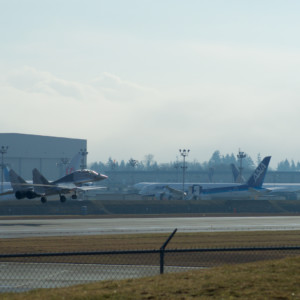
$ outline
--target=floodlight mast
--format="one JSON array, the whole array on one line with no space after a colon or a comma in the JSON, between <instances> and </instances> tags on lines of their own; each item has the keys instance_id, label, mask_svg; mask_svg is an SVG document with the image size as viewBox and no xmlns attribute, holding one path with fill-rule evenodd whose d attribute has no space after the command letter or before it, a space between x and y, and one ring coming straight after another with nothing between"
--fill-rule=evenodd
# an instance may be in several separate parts
<instances>
[{"instance_id":1,"label":"floodlight mast","mask_svg":"<svg viewBox=\"0 0 300 300\"><path fill-rule=\"evenodd\" d=\"M174 164L174 168L176 169L177 181L175 182L179 182L179 165L178 156L176 156L176 162Z\"/></svg>"},{"instance_id":2,"label":"floodlight mast","mask_svg":"<svg viewBox=\"0 0 300 300\"><path fill-rule=\"evenodd\" d=\"M243 179L242 174L243 169L242 165L242 161L246 156L246 154L239 149L239 151L237 155L237 159L238 158L240 163L239 170L240 170L239 175L239 179L238 177L239 182L242 182L242 177Z\"/></svg>"},{"instance_id":3,"label":"floodlight mast","mask_svg":"<svg viewBox=\"0 0 300 300\"><path fill-rule=\"evenodd\" d=\"M130 158L129 163L129 165L133 168L132 171L132 185L133 185L135 180L134 177L134 170L137 165L138 165L138 161L132 158Z\"/></svg>"},{"instance_id":4,"label":"floodlight mast","mask_svg":"<svg viewBox=\"0 0 300 300\"><path fill-rule=\"evenodd\" d=\"M1 177L1 193L5 192L4 191L3 187L4 177L4 154L6 154L8 149L8 146L1 146L0 151L2 157L1 158L1 170L2 168Z\"/></svg>"},{"instance_id":5,"label":"floodlight mast","mask_svg":"<svg viewBox=\"0 0 300 300\"><path fill-rule=\"evenodd\" d=\"M181 168L183 169L183 173L182 188L182 200L184 200L184 195L185 179L185 171L187 167L186 164L185 159L187 155L188 157L188 155L190 151L189 149L185 150L187 149L179 149L180 154L183 158L183 166Z\"/></svg>"},{"instance_id":6,"label":"floodlight mast","mask_svg":"<svg viewBox=\"0 0 300 300\"><path fill-rule=\"evenodd\" d=\"M88 168L86 166L86 157L88 153L86 148L83 149L80 149L79 153L80 153L82 157L81 160L81 164L80 166L81 170Z\"/></svg>"}]
</instances>

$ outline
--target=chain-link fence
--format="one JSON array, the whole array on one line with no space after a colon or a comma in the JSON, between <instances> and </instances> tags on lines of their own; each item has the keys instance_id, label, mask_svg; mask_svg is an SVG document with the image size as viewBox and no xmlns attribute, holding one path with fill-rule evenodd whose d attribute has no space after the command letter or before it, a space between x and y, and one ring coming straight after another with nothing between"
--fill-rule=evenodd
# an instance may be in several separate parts
<instances>
[{"instance_id":1,"label":"chain-link fence","mask_svg":"<svg viewBox=\"0 0 300 300\"><path fill-rule=\"evenodd\" d=\"M0 292L19 292L39 288L50 288L67 286L105 280L116 280L128 278L136 278L157 275L162 273L177 272L198 269L203 269L226 264L232 264L250 262L261 260L278 259L283 257L300 255L300 247L271 247L249 248L223 248L201 249L170 249L166 250L163 248L156 250L118 251L55 253L21 254L0 255Z\"/></svg>"}]
</instances>

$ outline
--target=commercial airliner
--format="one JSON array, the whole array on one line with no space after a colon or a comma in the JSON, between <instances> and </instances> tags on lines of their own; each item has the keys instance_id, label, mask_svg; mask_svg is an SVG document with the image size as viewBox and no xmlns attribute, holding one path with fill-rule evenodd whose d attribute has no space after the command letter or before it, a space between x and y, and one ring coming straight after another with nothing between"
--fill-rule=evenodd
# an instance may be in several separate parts
<instances>
[{"instance_id":1,"label":"commercial airliner","mask_svg":"<svg viewBox=\"0 0 300 300\"><path fill-rule=\"evenodd\" d=\"M41 202L45 203L47 200L46 196L51 195L60 195L60 202L65 202L66 198L64 194L72 193L72 199L77 199L77 191L85 191L92 188L81 186L85 183L99 181L108 178L106 175L100 174L94 171L85 169L83 170L77 170L70 174L64 176L56 181L50 182L36 169L33 169L33 182L34 192L37 196L41 197Z\"/></svg>"},{"instance_id":2,"label":"commercial airliner","mask_svg":"<svg viewBox=\"0 0 300 300\"><path fill-rule=\"evenodd\" d=\"M272 199L280 197L282 197L289 200L298 200L300 197L300 183L263 183L262 188L263 188L262 193L257 195L257 198L268 199ZM231 165L233 175L235 182L241 178L240 176L240 172L234 164Z\"/></svg>"},{"instance_id":3,"label":"commercial airliner","mask_svg":"<svg viewBox=\"0 0 300 300\"><path fill-rule=\"evenodd\" d=\"M168 199L176 198L181 199L184 197L186 199L193 199L197 198L204 199L231 197L235 197L235 196L243 198L248 197L250 198L258 192L264 193L263 192L267 193L267 190L263 189L262 186L271 157L267 156L263 160L255 170L247 182L243 184L239 183L186 183L185 186L184 193L182 190L182 183L138 183L142 187L138 194L146 196L153 196L159 199L167 198Z\"/></svg>"},{"instance_id":4,"label":"commercial airliner","mask_svg":"<svg viewBox=\"0 0 300 300\"><path fill-rule=\"evenodd\" d=\"M191 194L194 198L196 197L203 200L218 199L228 199L226 198L235 199L251 199L255 198L259 195L268 193L267 189L263 188L263 184L264 180L268 167L271 157L265 157L252 174L248 180L244 183L230 186L207 188L200 186L196 194Z\"/></svg>"}]
</instances>

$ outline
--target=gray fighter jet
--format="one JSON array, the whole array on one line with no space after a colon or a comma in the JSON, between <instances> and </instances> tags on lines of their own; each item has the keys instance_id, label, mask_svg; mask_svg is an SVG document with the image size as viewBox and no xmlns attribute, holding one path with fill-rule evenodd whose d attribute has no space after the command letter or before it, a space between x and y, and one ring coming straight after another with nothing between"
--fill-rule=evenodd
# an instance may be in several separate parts
<instances>
[{"instance_id":1,"label":"gray fighter jet","mask_svg":"<svg viewBox=\"0 0 300 300\"><path fill-rule=\"evenodd\" d=\"M103 180L107 178L107 176L96 172L92 170L82 169L84 170L78 170L59 179L50 183L37 169L33 169L33 183L34 193L40 197L41 197L41 202L45 203L47 200L46 196L51 195L60 195L60 202L65 202L66 198L64 194L72 193L72 199L77 199L77 191L85 191L92 188L90 187L86 187L81 185L89 182L93 182Z\"/></svg>"}]
</instances>

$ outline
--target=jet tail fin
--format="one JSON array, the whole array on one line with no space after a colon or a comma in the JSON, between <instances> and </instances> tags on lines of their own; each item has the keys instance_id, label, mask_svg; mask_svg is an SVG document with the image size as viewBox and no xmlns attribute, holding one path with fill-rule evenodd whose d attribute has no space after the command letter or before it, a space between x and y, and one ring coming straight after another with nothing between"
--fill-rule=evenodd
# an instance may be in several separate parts
<instances>
[{"instance_id":1,"label":"jet tail fin","mask_svg":"<svg viewBox=\"0 0 300 300\"><path fill-rule=\"evenodd\" d=\"M3 170L4 176L4 178L6 182L10 182L9 169L7 166L4 166Z\"/></svg>"},{"instance_id":2,"label":"jet tail fin","mask_svg":"<svg viewBox=\"0 0 300 300\"><path fill-rule=\"evenodd\" d=\"M11 184L12 187L14 192L19 191L26 190L28 189L28 185L26 181L20 176L12 169L10 169L9 172L9 177Z\"/></svg>"},{"instance_id":3,"label":"jet tail fin","mask_svg":"<svg viewBox=\"0 0 300 300\"><path fill-rule=\"evenodd\" d=\"M258 188L262 186L268 167L271 157L272 156L269 156L265 157L255 170L248 180L247 183L248 186L254 188Z\"/></svg>"},{"instance_id":4,"label":"jet tail fin","mask_svg":"<svg viewBox=\"0 0 300 300\"><path fill-rule=\"evenodd\" d=\"M35 168L32 172L33 176L33 180L34 190L36 193L43 194L45 193L45 189L46 189L45 185L51 185L49 181Z\"/></svg>"},{"instance_id":5,"label":"jet tail fin","mask_svg":"<svg viewBox=\"0 0 300 300\"><path fill-rule=\"evenodd\" d=\"M232 171L234 182L237 182L239 175L239 171L235 165L236 164L231 163L230 166Z\"/></svg>"},{"instance_id":6,"label":"jet tail fin","mask_svg":"<svg viewBox=\"0 0 300 300\"><path fill-rule=\"evenodd\" d=\"M239 170L238 169L235 164L231 163L233 164L230 164L234 180L235 183L241 183L245 182L245 180L243 176L241 176L241 174Z\"/></svg>"},{"instance_id":7,"label":"jet tail fin","mask_svg":"<svg viewBox=\"0 0 300 300\"><path fill-rule=\"evenodd\" d=\"M75 171L80 169L81 161L82 156L81 153L77 153L71 160L69 164L68 164L66 169L65 172L66 175L73 173Z\"/></svg>"}]
</instances>

